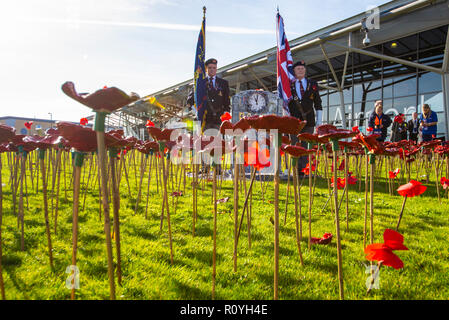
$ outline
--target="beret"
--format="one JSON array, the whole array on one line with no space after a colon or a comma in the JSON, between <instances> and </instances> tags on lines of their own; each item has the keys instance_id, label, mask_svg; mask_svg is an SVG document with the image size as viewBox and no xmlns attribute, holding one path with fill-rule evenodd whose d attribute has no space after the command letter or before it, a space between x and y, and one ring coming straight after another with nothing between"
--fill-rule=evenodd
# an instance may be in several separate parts
<instances>
[{"instance_id":1,"label":"beret","mask_svg":"<svg viewBox=\"0 0 449 320\"><path fill-rule=\"evenodd\" d=\"M213 58L211 58L209 59L205 62L206 67L208 64L217 64L217 60Z\"/></svg>"},{"instance_id":2,"label":"beret","mask_svg":"<svg viewBox=\"0 0 449 320\"><path fill-rule=\"evenodd\" d=\"M293 69L297 66L304 66L305 68L306 64L304 61L305 60L301 60L297 61L297 62L293 64Z\"/></svg>"}]
</instances>

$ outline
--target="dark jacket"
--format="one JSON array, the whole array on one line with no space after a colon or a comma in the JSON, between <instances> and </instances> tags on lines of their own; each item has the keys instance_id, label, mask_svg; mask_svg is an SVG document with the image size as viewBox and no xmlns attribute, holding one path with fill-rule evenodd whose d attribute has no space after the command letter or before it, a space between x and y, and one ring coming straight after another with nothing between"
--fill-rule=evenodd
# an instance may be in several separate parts
<instances>
[{"instance_id":1,"label":"dark jacket","mask_svg":"<svg viewBox=\"0 0 449 320\"><path fill-rule=\"evenodd\" d=\"M414 127L414 120L412 119L408 121L408 126L407 126L409 133L410 140L412 140L417 141L419 132L419 126L420 122L418 117L416 120L416 127Z\"/></svg>"},{"instance_id":2,"label":"dark jacket","mask_svg":"<svg viewBox=\"0 0 449 320\"><path fill-rule=\"evenodd\" d=\"M407 121L406 123L405 121L401 123L397 122L393 122L391 140L391 142L397 142L403 140L407 140Z\"/></svg>"},{"instance_id":3,"label":"dark jacket","mask_svg":"<svg viewBox=\"0 0 449 320\"><path fill-rule=\"evenodd\" d=\"M379 131L381 135L382 136L378 138L378 140L383 141L385 141L387 134L387 130L390 125L391 125L392 121L390 117L384 113L382 115L380 118L382 122L382 128L377 128L375 124L375 120L377 116L377 115L374 111L370 116L368 123L368 126L374 129L373 134L379 133L375 131Z\"/></svg>"},{"instance_id":4,"label":"dark jacket","mask_svg":"<svg viewBox=\"0 0 449 320\"><path fill-rule=\"evenodd\" d=\"M230 112L230 106L229 85L227 80L217 77L215 79L215 87L211 87L207 81L207 90L209 102L206 108L204 118L206 123L204 128L209 128L213 127L217 128L221 125L221 121L220 116L226 112ZM192 90L189 95L187 101L187 105L194 105L194 94Z\"/></svg>"},{"instance_id":5,"label":"dark jacket","mask_svg":"<svg viewBox=\"0 0 449 320\"><path fill-rule=\"evenodd\" d=\"M300 101L299 96L296 92L295 82L291 82L291 89L293 98L288 105L291 116L308 121L306 126L311 127L315 127L315 110L322 110L322 102L320 97L319 92L318 86L316 81L306 78L307 82L307 86L304 91L304 95ZM298 103L301 105L304 113L304 118L302 115L298 107Z\"/></svg>"}]
</instances>

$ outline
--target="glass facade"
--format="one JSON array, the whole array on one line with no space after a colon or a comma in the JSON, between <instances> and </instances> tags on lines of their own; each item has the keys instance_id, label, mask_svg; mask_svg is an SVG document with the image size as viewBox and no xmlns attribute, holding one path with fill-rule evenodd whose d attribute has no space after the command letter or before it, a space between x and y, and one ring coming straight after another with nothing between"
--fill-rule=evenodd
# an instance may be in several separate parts
<instances>
[{"instance_id":1,"label":"glass facade","mask_svg":"<svg viewBox=\"0 0 449 320\"><path fill-rule=\"evenodd\" d=\"M411 119L412 113L416 111L419 115L423 104L429 104L432 110L438 114L438 137L444 137L446 130L446 126L442 86L442 78L439 74L374 58L350 52L343 90L345 109L345 115L342 114L341 109L340 92L327 89L320 91L323 107L323 122L328 123L341 127L345 120L347 128L358 125L361 130L365 130L370 115L373 111L375 100L382 100L385 112L393 119L398 113L405 113L407 121ZM445 26L365 49L375 52L435 67L441 68L447 31L447 26ZM337 87L332 79L332 75L326 63L319 62L313 70L321 69L324 73L314 72L308 76L318 81L327 80L327 85ZM334 67L345 60L345 55L330 59ZM341 79L343 71L336 68L337 78Z\"/></svg>"}]
</instances>

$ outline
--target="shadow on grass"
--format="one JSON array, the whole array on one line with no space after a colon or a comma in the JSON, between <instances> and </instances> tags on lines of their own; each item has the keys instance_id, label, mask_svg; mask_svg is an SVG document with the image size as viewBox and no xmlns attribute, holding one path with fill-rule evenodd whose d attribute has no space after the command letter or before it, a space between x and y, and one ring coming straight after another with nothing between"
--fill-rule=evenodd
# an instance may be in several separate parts
<instances>
[{"instance_id":1,"label":"shadow on grass","mask_svg":"<svg viewBox=\"0 0 449 320\"><path fill-rule=\"evenodd\" d=\"M210 292L206 292L198 288L181 282L175 279L172 279L173 283L175 287L174 289L177 294L177 296L180 299L197 300L201 300L210 299Z\"/></svg>"}]
</instances>

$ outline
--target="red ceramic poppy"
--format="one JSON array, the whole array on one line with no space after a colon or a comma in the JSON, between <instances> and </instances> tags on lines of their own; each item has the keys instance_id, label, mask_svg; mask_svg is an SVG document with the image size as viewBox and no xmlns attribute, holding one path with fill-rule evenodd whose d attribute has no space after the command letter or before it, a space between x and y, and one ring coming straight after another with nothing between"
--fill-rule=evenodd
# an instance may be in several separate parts
<instances>
[{"instance_id":1,"label":"red ceramic poppy","mask_svg":"<svg viewBox=\"0 0 449 320\"><path fill-rule=\"evenodd\" d=\"M80 124L84 126L88 124L88 119L86 118L81 118L80 120Z\"/></svg>"},{"instance_id":2,"label":"red ceramic poppy","mask_svg":"<svg viewBox=\"0 0 449 320\"><path fill-rule=\"evenodd\" d=\"M373 135L366 136L361 133L354 137L352 141L356 142L364 146L371 152L375 154L382 153L383 149L383 147L380 143L380 142L376 140L376 139L381 136L377 134L371 134Z\"/></svg>"},{"instance_id":3,"label":"red ceramic poppy","mask_svg":"<svg viewBox=\"0 0 449 320\"><path fill-rule=\"evenodd\" d=\"M229 112L225 112L220 118L222 122L227 120L231 120L232 118L231 114Z\"/></svg>"},{"instance_id":4,"label":"red ceramic poppy","mask_svg":"<svg viewBox=\"0 0 449 320\"><path fill-rule=\"evenodd\" d=\"M345 167L345 159L343 159L340 164L338 168L339 171L343 171Z\"/></svg>"},{"instance_id":5,"label":"red ceramic poppy","mask_svg":"<svg viewBox=\"0 0 449 320\"><path fill-rule=\"evenodd\" d=\"M170 137L172 133L175 129L164 129L162 130L158 128L154 127L147 127L147 129L149 133L153 138L154 139L158 141L170 141Z\"/></svg>"},{"instance_id":6,"label":"red ceramic poppy","mask_svg":"<svg viewBox=\"0 0 449 320\"><path fill-rule=\"evenodd\" d=\"M442 141L440 140L431 140L433 141L423 142L419 145L424 148L429 149L434 147L440 144L441 144Z\"/></svg>"},{"instance_id":7,"label":"red ceramic poppy","mask_svg":"<svg viewBox=\"0 0 449 320\"><path fill-rule=\"evenodd\" d=\"M348 149L355 149L359 147L359 144L353 141L348 142L346 141L339 141L339 146L343 148L346 147Z\"/></svg>"},{"instance_id":8,"label":"red ceramic poppy","mask_svg":"<svg viewBox=\"0 0 449 320\"><path fill-rule=\"evenodd\" d=\"M373 132L374 129L371 127L367 127L366 131L371 132Z\"/></svg>"},{"instance_id":9,"label":"red ceramic poppy","mask_svg":"<svg viewBox=\"0 0 449 320\"><path fill-rule=\"evenodd\" d=\"M323 237L321 238L311 237L311 243L314 244L329 244L331 241L333 237L334 236L330 233L324 233Z\"/></svg>"},{"instance_id":10,"label":"red ceramic poppy","mask_svg":"<svg viewBox=\"0 0 449 320\"><path fill-rule=\"evenodd\" d=\"M229 198L230 197L224 197L226 198L219 199L215 202L217 203L224 203L228 202Z\"/></svg>"},{"instance_id":11,"label":"red ceramic poppy","mask_svg":"<svg viewBox=\"0 0 449 320\"><path fill-rule=\"evenodd\" d=\"M344 178L337 178L337 189L344 189L345 186L345 182ZM331 180L331 187L334 187L334 177L332 177Z\"/></svg>"},{"instance_id":12,"label":"red ceramic poppy","mask_svg":"<svg viewBox=\"0 0 449 320\"><path fill-rule=\"evenodd\" d=\"M0 153L7 152L9 151L7 146L9 145L6 143L2 143L4 144L0 144Z\"/></svg>"},{"instance_id":13,"label":"red ceramic poppy","mask_svg":"<svg viewBox=\"0 0 449 320\"><path fill-rule=\"evenodd\" d=\"M251 128L249 124L246 119L247 118L243 118L234 124L232 124L230 120L226 120L222 121L222 123L220 127L220 133L223 134L232 135L232 132L229 132L229 130L233 130L237 134L241 134L240 129L243 133ZM226 130L228 130L228 133L226 133Z\"/></svg>"},{"instance_id":14,"label":"red ceramic poppy","mask_svg":"<svg viewBox=\"0 0 449 320\"><path fill-rule=\"evenodd\" d=\"M353 128L352 126L352 131L358 133L360 133L359 127L358 126L354 126Z\"/></svg>"},{"instance_id":15,"label":"red ceramic poppy","mask_svg":"<svg viewBox=\"0 0 449 320\"><path fill-rule=\"evenodd\" d=\"M47 149L51 147L59 142L59 137L57 136L46 135L45 137L41 137L37 135L32 135L34 136L25 136L23 139L24 142L30 142L35 144L37 148L42 149Z\"/></svg>"},{"instance_id":16,"label":"red ceramic poppy","mask_svg":"<svg viewBox=\"0 0 449 320\"><path fill-rule=\"evenodd\" d=\"M403 196L410 197L418 196L425 192L427 188L426 186L422 185L422 183L414 180L410 180L410 182L404 185L400 186L397 190L398 193Z\"/></svg>"},{"instance_id":17,"label":"red ceramic poppy","mask_svg":"<svg viewBox=\"0 0 449 320\"><path fill-rule=\"evenodd\" d=\"M291 141L288 135L283 135L281 139L282 140L282 144L291 144Z\"/></svg>"},{"instance_id":18,"label":"red ceramic poppy","mask_svg":"<svg viewBox=\"0 0 449 320\"><path fill-rule=\"evenodd\" d=\"M78 151L83 152L92 152L97 149L96 132L90 128L84 127L80 125L75 124L66 122L58 122L57 127L61 134L68 142L70 146Z\"/></svg>"},{"instance_id":19,"label":"red ceramic poppy","mask_svg":"<svg viewBox=\"0 0 449 320\"><path fill-rule=\"evenodd\" d=\"M285 152L293 157L297 158L303 156L315 153L315 150L303 148L303 147L296 145L287 145L285 144L281 146L281 150Z\"/></svg>"},{"instance_id":20,"label":"red ceramic poppy","mask_svg":"<svg viewBox=\"0 0 449 320\"><path fill-rule=\"evenodd\" d=\"M30 130L32 126L33 122L31 121L27 122L25 122L24 125L28 130Z\"/></svg>"},{"instance_id":21,"label":"red ceramic poppy","mask_svg":"<svg viewBox=\"0 0 449 320\"><path fill-rule=\"evenodd\" d=\"M378 243L372 244L367 246L364 251L366 255L366 259L370 261L375 261L382 262L382 264L386 266L390 266L396 269L403 268L404 265L401 259L392 252L394 250L409 250L403 243L403 236L399 233L395 231L390 229L386 229L383 235L384 243Z\"/></svg>"},{"instance_id":22,"label":"red ceramic poppy","mask_svg":"<svg viewBox=\"0 0 449 320\"><path fill-rule=\"evenodd\" d=\"M183 196L183 192L181 191L175 191L170 194L172 197L176 197Z\"/></svg>"},{"instance_id":23,"label":"red ceramic poppy","mask_svg":"<svg viewBox=\"0 0 449 320\"><path fill-rule=\"evenodd\" d=\"M401 123L404 121L401 115L397 115L396 117L395 115L394 122Z\"/></svg>"},{"instance_id":24,"label":"red ceramic poppy","mask_svg":"<svg viewBox=\"0 0 449 320\"><path fill-rule=\"evenodd\" d=\"M395 179L400 172L400 168L398 168L393 171L389 171L389 178L391 179Z\"/></svg>"},{"instance_id":25,"label":"red ceramic poppy","mask_svg":"<svg viewBox=\"0 0 449 320\"><path fill-rule=\"evenodd\" d=\"M270 156L269 154L269 150L267 149L260 150L259 145L255 140L248 148L248 151L244 153L244 165L246 166L250 165L254 167L256 170L260 170L271 165L271 163L269 160Z\"/></svg>"},{"instance_id":26,"label":"red ceramic poppy","mask_svg":"<svg viewBox=\"0 0 449 320\"><path fill-rule=\"evenodd\" d=\"M224 154L230 153L236 150L237 150L237 146L234 145L234 141L225 141L227 140L221 138L221 136L216 136L213 140L209 142L204 146L200 152L207 152L211 154L209 155L214 156L215 152L216 151L220 151L221 155L226 155ZM248 144L247 139L245 139L244 150L248 150Z\"/></svg>"},{"instance_id":27,"label":"red ceramic poppy","mask_svg":"<svg viewBox=\"0 0 449 320\"><path fill-rule=\"evenodd\" d=\"M153 141L143 141L141 144L140 142L137 148L138 151L145 154L149 154L150 152L150 150L154 150L159 151L159 145L157 142Z\"/></svg>"},{"instance_id":28,"label":"red ceramic poppy","mask_svg":"<svg viewBox=\"0 0 449 320\"><path fill-rule=\"evenodd\" d=\"M288 116L283 117L275 115L264 115L260 116L256 114L255 116L247 117L245 118L249 125L253 128L257 130L262 129L269 130L273 130L277 129L279 133L292 134L297 135L303 129L307 122L306 121L302 121L294 117Z\"/></svg>"},{"instance_id":29,"label":"red ceramic poppy","mask_svg":"<svg viewBox=\"0 0 449 320\"><path fill-rule=\"evenodd\" d=\"M355 185L357 182L358 181L357 178L353 177L352 175L348 175L348 184L351 185ZM346 183L346 179L343 179L343 183L345 184Z\"/></svg>"},{"instance_id":30,"label":"red ceramic poppy","mask_svg":"<svg viewBox=\"0 0 449 320\"><path fill-rule=\"evenodd\" d=\"M73 99L87 106L96 111L109 113L139 99L139 97L135 94L129 95L119 89L115 87L106 88L98 90L93 93L89 94L80 94L75 90L75 86L73 82L67 82L62 85L62 91L67 95Z\"/></svg>"},{"instance_id":31,"label":"red ceramic poppy","mask_svg":"<svg viewBox=\"0 0 449 320\"><path fill-rule=\"evenodd\" d=\"M2 124L0 124L0 144L6 142L10 141L15 135L15 128Z\"/></svg>"},{"instance_id":32,"label":"red ceramic poppy","mask_svg":"<svg viewBox=\"0 0 449 320\"><path fill-rule=\"evenodd\" d=\"M303 175L309 175L310 173L310 167L308 162L305 167L300 171L303 173L305 174ZM314 172L316 171L316 160L312 165L311 171Z\"/></svg>"},{"instance_id":33,"label":"red ceramic poppy","mask_svg":"<svg viewBox=\"0 0 449 320\"><path fill-rule=\"evenodd\" d=\"M443 187L443 189L448 189L449 187L449 179L448 179L445 177L441 177L440 182Z\"/></svg>"},{"instance_id":34,"label":"red ceramic poppy","mask_svg":"<svg viewBox=\"0 0 449 320\"><path fill-rule=\"evenodd\" d=\"M155 125L151 120L147 120L146 125L146 127L154 127Z\"/></svg>"},{"instance_id":35,"label":"red ceramic poppy","mask_svg":"<svg viewBox=\"0 0 449 320\"><path fill-rule=\"evenodd\" d=\"M318 143L323 144L329 141L328 140L328 139L323 138L319 138L317 134L303 133L299 134L297 136L300 141L304 141L310 143Z\"/></svg>"},{"instance_id":36,"label":"red ceramic poppy","mask_svg":"<svg viewBox=\"0 0 449 320\"><path fill-rule=\"evenodd\" d=\"M441 146L438 146L434 149L434 153L435 152L441 155L446 154L446 155L449 154L449 145L444 145L446 146L439 145Z\"/></svg>"}]
</instances>

